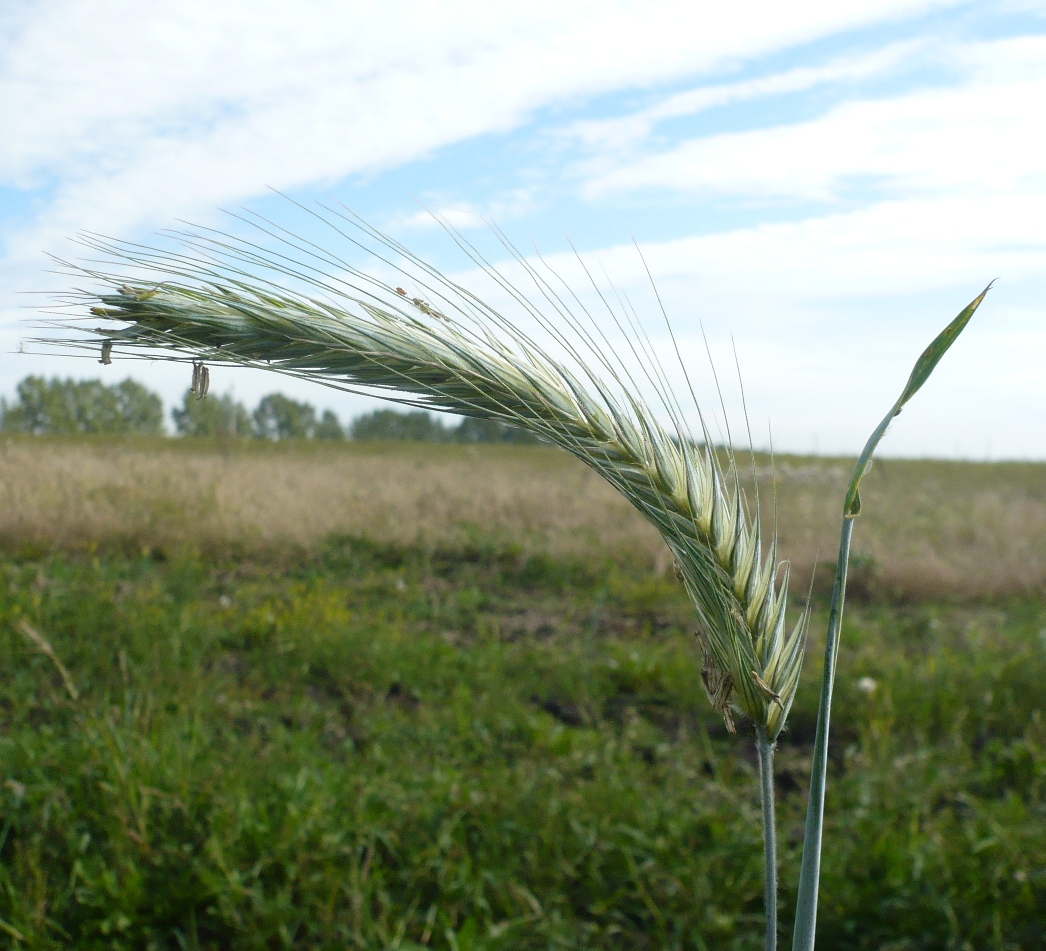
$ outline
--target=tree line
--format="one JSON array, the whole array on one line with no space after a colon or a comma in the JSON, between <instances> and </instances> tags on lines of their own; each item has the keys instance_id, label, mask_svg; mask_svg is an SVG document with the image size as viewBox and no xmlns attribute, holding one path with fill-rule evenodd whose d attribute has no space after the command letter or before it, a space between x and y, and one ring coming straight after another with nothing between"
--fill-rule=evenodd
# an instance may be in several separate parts
<instances>
[{"instance_id":1,"label":"tree line","mask_svg":"<svg viewBox=\"0 0 1046 951\"><path fill-rule=\"evenodd\" d=\"M277 392L263 397L252 412L230 394L199 399L190 389L171 414L175 433L184 436L236 438L352 440L402 440L455 443L535 443L533 435L494 420L463 419L453 424L422 410L401 411L383 408L357 417L345 426L329 408L320 413L309 403L297 401ZM131 378L109 386L99 380L79 380L28 376L17 385L14 400L0 399L0 432L44 435L103 434L160 436L167 434L162 398Z\"/></svg>"}]
</instances>

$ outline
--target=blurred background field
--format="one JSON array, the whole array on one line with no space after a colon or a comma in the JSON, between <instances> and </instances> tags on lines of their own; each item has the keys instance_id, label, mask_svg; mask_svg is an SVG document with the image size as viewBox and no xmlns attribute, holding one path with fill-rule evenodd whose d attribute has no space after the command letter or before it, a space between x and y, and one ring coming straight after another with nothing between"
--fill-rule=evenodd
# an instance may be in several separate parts
<instances>
[{"instance_id":1,"label":"blurred background field","mask_svg":"<svg viewBox=\"0 0 1046 951\"><path fill-rule=\"evenodd\" d=\"M210 555L239 555L272 560L314 551L331 534L363 536L379 542L450 547L468 543L517 547L528 554L617 560L640 572L664 573L671 567L659 537L618 494L582 465L556 449L533 446L380 442L24 437L0 437L0 550L12 553L117 549L125 552L191 550ZM854 585L894 598L1023 596L1046 590L1046 465L1033 463L980 463L886 459L876 463L864 486L865 508L855 540ZM764 526L777 524L781 555L791 561L797 587L805 590L815 561L834 563L840 505L853 460L759 456L753 464L760 483ZM742 457L742 479L752 499L752 469ZM828 570L817 583L831 584ZM776 470L776 514L772 473Z\"/></svg>"},{"instance_id":2,"label":"blurred background field","mask_svg":"<svg viewBox=\"0 0 1046 951\"><path fill-rule=\"evenodd\" d=\"M563 453L540 446L3 435L0 454L0 943L29 948L156 948L721 949L760 948L761 866L755 760L749 735L729 736L703 696L691 611L658 538L615 494ZM1041 948L1041 909L1046 906L1046 531L1046 465L885 460L870 473L856 537L854 585L844 633L833 741L819 947L835 949ZM795 565L794 597L803 601L813 563L832 560L848 460L777 458L780 553ZM800 691L778 754L785 942L794 898L830 571L815 583L813 635ZM774 517L769 459L756 458L765 519Z\"/></svg>"}]
</instances>

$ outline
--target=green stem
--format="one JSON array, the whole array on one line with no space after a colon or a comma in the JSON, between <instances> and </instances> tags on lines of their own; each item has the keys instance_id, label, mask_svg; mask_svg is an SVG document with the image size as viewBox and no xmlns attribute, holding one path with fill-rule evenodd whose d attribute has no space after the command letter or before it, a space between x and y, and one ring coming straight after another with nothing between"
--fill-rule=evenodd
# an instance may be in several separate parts
<instances>
[{"instance_id":1,"label":"green stem","mask_svg":"<svg viewBox=\"0 0 1046 951\"><path fill-rule=\"evenodd\" d=\"M968 323L989 289L990 284L935 338L918 359L902 393L869 438L857 462L844 503L840 547L831 607L814 750L803 853L797 904L793 951L814 951L821 856L830 712L835 676L853 522L861 512L860 483L870 467L873 454L891 422L930 376L934 369Z\"/></svg>"},{"instance_id":2,"label":"green stem","mask_svg":"<svg viewBox=\"0 0 1046 951\"><path fill-rule=\"evenodd\" d=\"M823 827L830 713L838 653L850 548L854 519L848 516L843 519L838 560L830 613L818 717L815 739L806 825L797 904L793 951L814 951Z\"/></svg>"},{"instance_id":3,"label":"green stem","mask_svg":"<svg viewBox=\"0 0 1046 951\"><path fill-rule=\"evenodd\" d=\"M757 725L757 743L760 771L760 788L762 809L765 865L764 878L764 890L766 925L766 951L777 951L777 864L774 779L773 772L774 744L769 740L765 725Z\"/></svg>"}]
</instances>

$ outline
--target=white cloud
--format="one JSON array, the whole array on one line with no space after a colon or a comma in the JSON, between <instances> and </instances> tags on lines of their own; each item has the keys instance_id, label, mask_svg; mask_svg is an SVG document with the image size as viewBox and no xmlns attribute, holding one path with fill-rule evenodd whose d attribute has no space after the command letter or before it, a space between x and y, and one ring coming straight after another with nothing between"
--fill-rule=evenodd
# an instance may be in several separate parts
<instances>
[{"instance_id":1,"label":"white cloud","mask_svg":"<svg viewBox=\"0 0 1046 951\"><path fill-rule=\"evenodd\" d=\"M1008 280L1027 279L1046 274L1046 234L1040 225L1046 215L1046 195L979 198L941 198L885 202L857 211L661 242L641 241L643 252L659 284L683 279L698 283L703 297L729 296L753 305L792 300L819 302L863 296L914 294L956 286L967 279L984 284L998 275ZM626 284L645 280L643 265L631 244L591 252L609 272ZM553 267L570 271L574 266L568 256L552 256Z\"/></svg>"},{"instance_id":2,"label":"white cloud","mask_svg":"<svg viewBox=\"0 0 1046 951\"><path fill-rule=\"evenodd\" d=\"M53 0L23 8L23 19L6 23L8 55L0 72L5 134L0 149L0 180L24 189L57 180L57 197L25 234L11 237L15 249L46 245L57 235L82 227L122 233L258 194L265 185L286 189L401 163L445 144L516 124L534 107L573 96L691 74L850 27L944 5L944 0L877 0L856 6L809 0L784 6L764 1L717 6L711 13L677 0L650 0L642 4L549 0L505 6L480 2L391 4L256 0L216 4L199 0L144 6L132 0Z\"/></svg>"},{"instance_id":3,"label":"white cloud","mask_svg":"<svg viewBox=\"0 0 1046 951\"><path fill-rule=\"evenodd\" d=\"M959 50L957 58L968 72L962 85L869 101L845 103L812 121L694 139L662 153L625 161L585 182L585 195L598 198L617 191L654 187L683 191L827 201L837 200L848 186L873 184L892 195L1009 194L1046 191L1041 125L1032 120L1046 100L1046 36L982 44Z\"/></svg>"},{"instance_id":4,"label":"white cloud","mask_svg":"<svg viewBox=\"0 0 1046 951\"><path fill-rule=\"evenodd\" d=\"M800 67L746 81L706 86L670 96L659 102L625 117L597 120L584 120L574 123L567 131L568 135L577 139L590 149L609 150L626 154L644 143L659 122L696 114L714 108L768 96L807 91L820 86L886 75L926 48L924 40L892 44L868 54L835 59L822 66Z\"/></svg>"},{"instance_id":5,"label":"white cloud","mask_svg":"<svg viewBox=\"0 0 1046 951\"><path fill-rule=\"evenodd\" d=\"M437 230L445 225L457 230L466 230L489 227L492 222L500 226L528 212L534 205L533 189L524 188L505 190L498 198L483 206L470 202L454 201L439 195L427 197L423 207L413 214L388 218L382 226L389 233L404 230Z\"/></svg>"},{"instance_id":6,"label":"white cloud","mask_svg":"<svg viewBox=\"0 0 1046 951\"><path fill-rule=\"evenodd\" d=\"M701 405L715 407L718 399L709 373L698 321L706 328L718 366L731 378L733 337L737 341L756 436L765 446L765 420L772 419L777 446L786 450L809 451L815 443L821 452L855 452L904 383L917 355L940 329L993 278L1000 278L980 313L885 447L887 454L983 456L989 443L994 457L1046 458L1046 429L1039 424L1046 401L1046 377L1041 370L1046 353L1046 236L1039 225L1046 215L1046 198L999 197L984 199L953 198L897 201L850 213L664 242L640 242L690 367L697 367ZM624 244L585 254L597 274L605 270L649 319L648 328L672 364L644 267L634 247ZM574 286L584 287L584 275L570 255L553 255L547 262ZM735 388L728 386L729 409L736 422L741 410ZM686 392L678 373L673 388Z\"/></svg>"}]
</instances>

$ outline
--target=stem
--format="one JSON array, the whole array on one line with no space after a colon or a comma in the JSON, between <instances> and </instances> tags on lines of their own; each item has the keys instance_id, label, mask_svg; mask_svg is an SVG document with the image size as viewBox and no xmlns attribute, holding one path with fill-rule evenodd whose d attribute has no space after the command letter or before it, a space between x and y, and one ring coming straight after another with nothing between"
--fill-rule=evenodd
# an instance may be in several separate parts
<instances>
[{"instance_id":1,"label":"stem","mask_svg":"<svg viewBox=\"0 0 1046 951\"><path fill-rule=\"evenodd\" d=\"M813 757L810 789L797 904L793 951L813 951L814 947L821 858L830 712L837 660L851 539L854 519L844 516L840 541L840 547L832 598Z\"/></svg>"},{"instance_id":2,"label":"stem","mask_svg":"<svg viewBox=\"0 0 1046 951\"><path fill-rule=\"evenodd\" d=\"M924 383L971 318L991 286L988 286L933 341L919 358L901 395L869 438L856 465L844 502L839 554L830 613L819 709L815 740L793 944L793 951L814 951L821 856L830 712L835 676L853 522L861 510L859 485L870 467L873 454L891 422Z\"/></svg>"},{"instance_id":3,"label":"stem","mask_svg":"<svg viewBox=\"0 0 1046 951\"><path fill-rule=\"evenodd\" d=\"M759 755L760 777L760 788L762 809L765 869L764 876L764 893L766 925L766 951L777 951L777 864L774 779L773 774L774 744L768 739L766 725L757 725L757 746Z\"/></svg>"}]
</instances>

